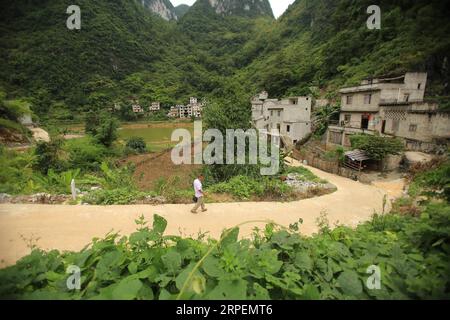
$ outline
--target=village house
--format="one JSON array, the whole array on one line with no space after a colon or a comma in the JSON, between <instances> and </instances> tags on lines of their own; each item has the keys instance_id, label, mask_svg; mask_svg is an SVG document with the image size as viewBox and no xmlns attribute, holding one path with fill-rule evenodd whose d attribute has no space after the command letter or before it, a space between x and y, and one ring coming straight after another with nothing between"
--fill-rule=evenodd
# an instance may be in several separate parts
<instances>
[{"instance_id":1,"label":"village house","mask_svg":"<svg viewBox=\"0 0 450 320\"><path fill-rule=\"evenodd\" d=\"M144 113L144 110L141 105L140 105L138 100L133 100L132 107L133 112L137 114L141 114Z\"/></svg>"},{"instance_id":2,"label":"village house","mask_svg":"<svg viewBox=\"0 0 450 320\"><path fill-rule=\"evenodd\" d=\"M161 106L160 102L152 102L149 108L149 112L153 112L160 111L161 107Z\"/></svg>"},{"instance_id":3,"label":"village house","mask_svg":"<svg viewBox=\"0 0 450 320\"><path fill-rule=\"evenodd\" d=\"M450 138L450 114L438 110L438 104L428 101L424 98L427 81L427 73L407 73L401 77L364 80L359 86L340 89L342 103L339 123L330 126L327 135L327 143L350 147L350 136L356 134L377 134L402 138L408 150L430 152L435 151L441 145L446 145Z\"/></svg>"},{"instance_id":4,"label":"village house","mask_svg":"<svg viewBox=\"0 0 450 320\"><path fill-rule=\"evenodd\" d=\"M188 105L182 105L172 106L168 116L174 118L186 119L195 118L201 118L202 116L203 109L204 105L204 103L199 103L197 98L195 97L191 97Z\"/></svg>"},{"instance_id":5,"label":"village house","mask_svg":"<svg viewBox=\"0 0 450 320\"><path fill-rule=\"evenodd\" d=\"M293 97L281 100L275 99L268 99L268 93L264 91L258 95L254 96L251 101L252 107L252 120L255 127L260 130L264 129L269 132L273 129L278 129L281 136L282 145L294 145L308 136L311 132L312 97Z\"/></svg>"}]
</instances>

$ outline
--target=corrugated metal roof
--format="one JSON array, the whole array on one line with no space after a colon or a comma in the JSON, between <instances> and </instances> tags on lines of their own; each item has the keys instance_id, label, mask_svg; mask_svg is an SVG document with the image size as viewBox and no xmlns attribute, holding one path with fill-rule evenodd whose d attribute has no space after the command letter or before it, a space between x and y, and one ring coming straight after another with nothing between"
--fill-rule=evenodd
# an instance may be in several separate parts
<instances>
[{"instance_id":1,"label":"corrugated metal roof","mask_svg":"<svg viewBox=\"0 0 450 320\"><path fill-rule=\"evenodd\" d=\"M354 150L352 151L346 152L345 155L347 157L354 161L364 161L372 159L363 151L361 150Z\"/></svg>"}]
</instances>

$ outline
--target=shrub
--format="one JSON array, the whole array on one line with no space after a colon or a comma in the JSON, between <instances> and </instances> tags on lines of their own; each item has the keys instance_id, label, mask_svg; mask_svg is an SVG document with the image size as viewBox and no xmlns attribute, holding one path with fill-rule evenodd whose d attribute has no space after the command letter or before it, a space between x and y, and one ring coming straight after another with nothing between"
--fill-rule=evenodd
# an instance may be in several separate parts
<instances>
[{"instance_id":1,"label":"shrub","mask_svg":"<svg viewBox=\"0 0 450 320\"><path fill-rule=\"evenodd\" d=\"M119 122L109 114L105 113L99 115L98 113L91 111L86 115L85 124L85 132L91 135L97 139L97 141L107 147L111 147L114 142L118 139L117 131L119 127Z\"/></svg>"},{"instance_id":2,"label":"shrub","mask_svg":"<svg viewBox=\"0 0 450 320\"><path fill-rule=\"evenodd\" d=\"M143 199L147 194L140 192L136 190L131 190L128 188L119 188L121 189L107 190L99 190L93 191L87 194L83 199L83 201L89 204L96 205L126 205L131 203L137 200Z\"/></svg>"},{"instance_id":3,"label":"shrub","mask_svg":"<svg viewBox=\"0 0 450 320\"><path fill-rule=\"evenodd\" d=\"M382 160L388 155L397 155L401 153L404 149L404 145L400 140L396 138L392 138L384 137L373 135L354 135L350 137L351 144L353 148L365 151L369 157L370 157L374 160Z\"/></svg>"},{"instance_id":4,"label":"shrub","mask_svg":"<svg viewBox=\"0 0 450 320\"><path fill-rule=\"evenodd\" d=\"M68 153L68 160L71 168L78 168L84 171L96 171L100 169L101 164L109 154L107 149L102 144L98 144L96 140L90 137L85 137L87 138L75 139L66 142L66 148L65 148Z\"/></svg>"},{"instance_id":5,"label":"shrub","mask_svg":"<svg viewBox=\"0 0 450 320\"><path fill-rule=\"evenodd\" d=\"M34 191L34 189L28 187L28 183L32 180L33 172L31 164L34 162L34 154L31 152L18 153L4 148L0 144L0 193L16 194Z\"/></svg>"},{"instance_id":6,"label":"shrub","mask_svg":"<svg viewBox=\"0 0 450 320\"><path fill-rule=\"evenodd\" d=\"M63 162L60 158L62 149L64 142L61 138L55 138L48 142L38 142L35 149L35 158L33 166L35 169L43 174L47 174L47 172L51 169L59 171L64 167Z\"/></svg>"},{"instance_id":7,"label":"shrub","mask_svg":"<svg viewBox=\"0 0 450 320\"><path fill-rule=\"evenodd\" d=\"M264 188L262 184L258 181L250 177L244 176L235 176L227 182L223 182L212 186L209 190L210 192L221 193L228 193L234 196L239 199L247 200L254 195L260 196L264 193Z\"/></svg>"},{"instance_id":8,"label":"shrub","mask_svg":"<svg viewBox=\"0 0 450 320\"><path fill-rule=\"evenodd\" d=\"M100 125L95 136L96 139L102 144L107 147L111 147L113 143L117 140L118 136L117 131L119 127L119 122L114 118L108 115L104 115L101 119Z\"/></svg>"},{"instance_id":9,"label":"shrub","mask_svg":"<svg viewBox=\"0 0 450 320\"><path fill-rule=\"evenodd\" d=\"M126 144L126 148L131 151L138 154L146 153L147 151L147 147L146 143L142 137L133 137L129 139Z\"/></svg>"}]
</instances>

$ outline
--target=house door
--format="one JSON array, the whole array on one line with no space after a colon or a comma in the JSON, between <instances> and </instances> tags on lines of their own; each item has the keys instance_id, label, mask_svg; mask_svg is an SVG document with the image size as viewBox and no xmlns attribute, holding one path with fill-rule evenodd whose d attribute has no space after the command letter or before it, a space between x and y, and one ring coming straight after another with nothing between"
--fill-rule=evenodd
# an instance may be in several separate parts
<instances>
[{"instance_id":1,"label":"house door","mask_svg":"<svg viewBox=\"0 0 450 320\"><path fill-rule=\"evenodd\" d=\"M386 120L383 120L382 123L381 133L384 134L386 129Z\"/></svg>"},{"instance_id":2,"label":"house door","mask_svg":"<svg viewBox=\"0 0 450 320\"><path fill-rule=\"evenodd\" d=\"M367 115L363 115L362 118L361 125L361 129L368 129L369 125L369 116Z\"/></svg>"}]
</instances>

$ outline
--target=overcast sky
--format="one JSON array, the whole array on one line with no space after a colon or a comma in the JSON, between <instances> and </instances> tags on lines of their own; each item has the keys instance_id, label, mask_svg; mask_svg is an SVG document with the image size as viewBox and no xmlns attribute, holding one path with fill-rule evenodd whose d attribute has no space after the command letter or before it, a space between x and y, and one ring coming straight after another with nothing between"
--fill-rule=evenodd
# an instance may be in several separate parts
<instances>
[{"instance_id":1,"label":"overcast sky","mask_svg":"<svg viewBox=\"0 0 450 320\"><path fill-rule=\"evenodd\" d=\"M288 8L289 4L291 4L296 0L269 0L270 2L275 15L277 18L282 15L287 8ZM197 0L171 0L172 4L176 6L180 4L185 4L192 5Z\"/></svg>"}]
</instances>

